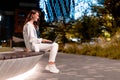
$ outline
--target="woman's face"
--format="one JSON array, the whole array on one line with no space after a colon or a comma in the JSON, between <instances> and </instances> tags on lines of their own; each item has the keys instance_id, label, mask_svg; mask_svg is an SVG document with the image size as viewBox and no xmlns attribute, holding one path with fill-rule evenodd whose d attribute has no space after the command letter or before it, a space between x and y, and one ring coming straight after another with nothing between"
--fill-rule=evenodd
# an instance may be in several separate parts
<instances>
[{"instance_id":1,"label":"woman's face","mask_svg":"<svg viewBox=\"0 0 120 80\"><path fill-rule=\"evenodd\" d=\"M33 17L34 21L37 21L39 18L39 13L37 11L34 15L33 13Z\"/></svg>"}]
</instances>

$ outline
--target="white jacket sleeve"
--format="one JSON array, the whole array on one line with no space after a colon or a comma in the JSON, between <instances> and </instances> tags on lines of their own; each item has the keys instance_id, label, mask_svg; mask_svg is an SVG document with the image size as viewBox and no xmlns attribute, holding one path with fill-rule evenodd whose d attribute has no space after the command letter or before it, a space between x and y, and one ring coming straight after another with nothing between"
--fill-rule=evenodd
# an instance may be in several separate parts
<instances>
[{"instance_id":1,"label":"white jacket sleeve","mask_svg":"<svg viewBox=\"0 0 120 80\"><path fill-rule=\"evenodd\" d=\"M27 29L27 33L29 37L29 42L32 43L41 43L42 42L42 38L37 38L36 30L35 30L34 26L33 26L30 24L29 23L26 27Z\"/></svg>"}]
</instances>

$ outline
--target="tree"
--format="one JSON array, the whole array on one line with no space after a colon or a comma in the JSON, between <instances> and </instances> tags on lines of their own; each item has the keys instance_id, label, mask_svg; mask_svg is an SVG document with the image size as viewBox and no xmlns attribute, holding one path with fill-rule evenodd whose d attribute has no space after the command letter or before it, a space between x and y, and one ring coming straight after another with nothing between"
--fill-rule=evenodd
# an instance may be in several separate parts
<instances>
[{"instance_id":1,"label":"tree","mask_svg":"<svg viewBox=\"0 0 120 80\"><path fill-rule=\"evenodd\" d=\"M80 21L82 21L82 25L83 27L81 31L83 32L81 32L83 36L83 40L87 40L88 41L92 39L90 38L96 37L100 36L99 35L98 29L100 28L99 22L99 18L92 16L83 16L82 20Z\"/></svg>"},{"instance_id":2,"label":"tree","mask_svg":"<svg viewBox=\"0 0 120 80\"><path fill-rule=\"evenodd\" d=\"M120 0L105 0L104 6L105 4L105 9L108 10L109 13L112 14L112 15L114 18L116 25L116 27L120 27Z\"/></svg>"}]
</instances>

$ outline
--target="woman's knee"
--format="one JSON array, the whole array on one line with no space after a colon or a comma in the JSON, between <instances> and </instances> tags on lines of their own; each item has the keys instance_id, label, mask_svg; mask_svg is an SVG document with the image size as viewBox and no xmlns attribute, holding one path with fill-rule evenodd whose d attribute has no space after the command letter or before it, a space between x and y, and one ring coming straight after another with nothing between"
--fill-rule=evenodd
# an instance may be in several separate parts
<instances>
[{"instance_id":1,"label":"woman's knee","mask_svg":"<svg viewBox=\"0 0 120 80\"><path fill-rule=\"evenodd\" d=\"M37 44L36 44L32 46L33 51L38 52L40 51L39 45Z\"/></svg>"},{"instance_id":2,"label":"woman's knee","mask_svg":"<svg viewBox=\"0 0 120 80\"><path fill-rule=\"evenodd\" d=\"M53 43L53 46L58 47L59 47L58 43Z\"/></svg>"}]
</instances>

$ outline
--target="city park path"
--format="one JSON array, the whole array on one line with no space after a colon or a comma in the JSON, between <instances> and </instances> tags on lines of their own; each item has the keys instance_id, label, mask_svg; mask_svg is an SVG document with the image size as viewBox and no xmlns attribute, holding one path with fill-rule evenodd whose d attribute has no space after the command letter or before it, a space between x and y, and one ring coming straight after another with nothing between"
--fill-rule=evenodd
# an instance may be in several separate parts
<instances>
[{"instance_id":1,"label":"city park path","mask_svg":"<svg viewBox=\"0 0 120 80\"><path fill-rule=\"evenodd\" d=\"M60 73L57 74L51 73L45 70L44 68L47 64L48 59L49 55L49 52L47 55L47 53L43 55L38 64L31 70L27 72L27 76L24 75L24 76L21 75L7 80L120 80L120 61L118 60L116 60L104 58L92 56L79 55L69 54L59 52L56 59L56 64L59 69L60 69ZM21 76L23 77L20 77Z\"/></svg>"}]
</instances>

